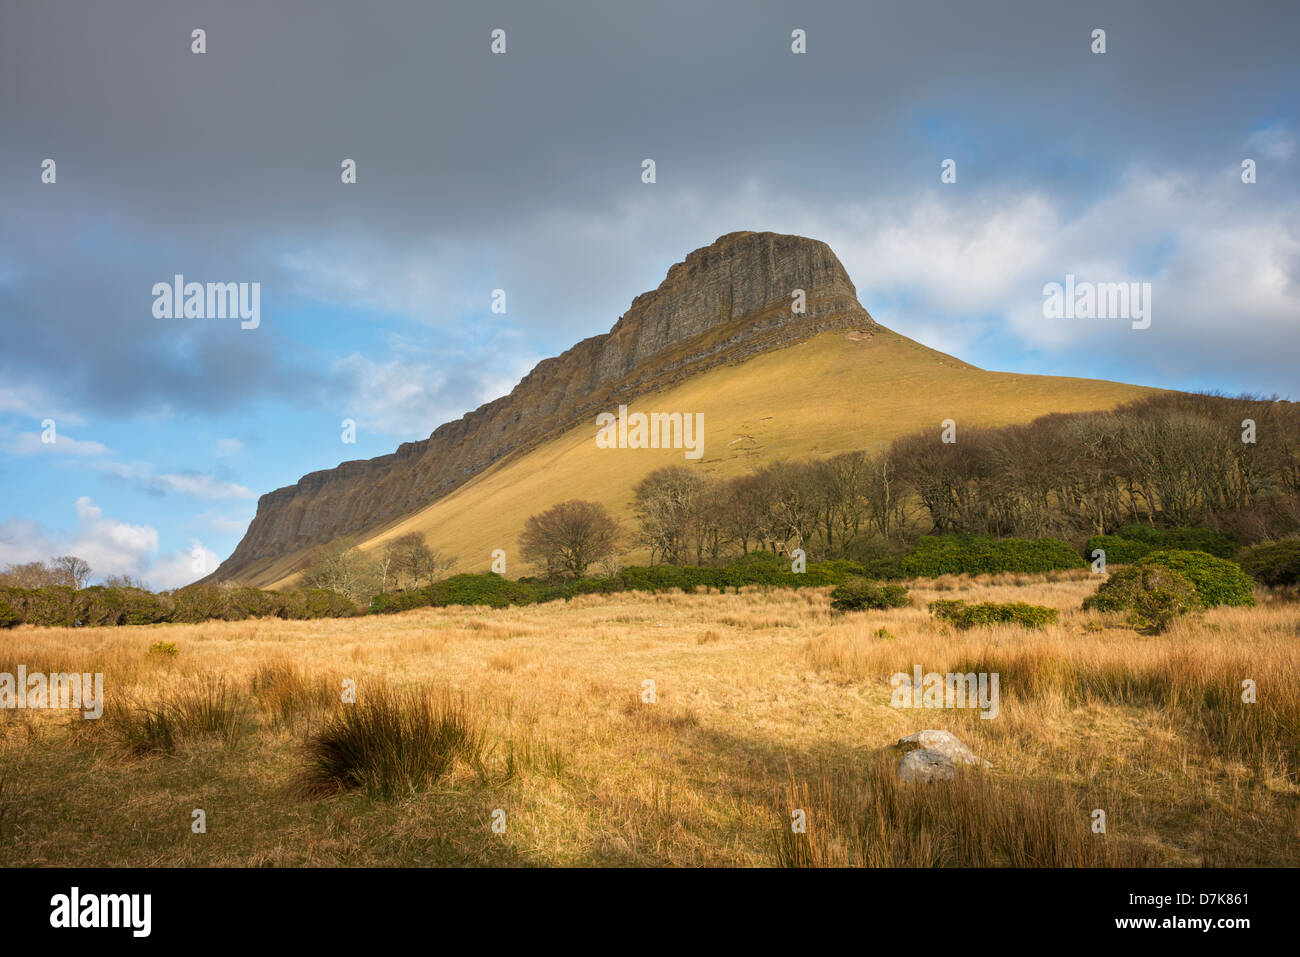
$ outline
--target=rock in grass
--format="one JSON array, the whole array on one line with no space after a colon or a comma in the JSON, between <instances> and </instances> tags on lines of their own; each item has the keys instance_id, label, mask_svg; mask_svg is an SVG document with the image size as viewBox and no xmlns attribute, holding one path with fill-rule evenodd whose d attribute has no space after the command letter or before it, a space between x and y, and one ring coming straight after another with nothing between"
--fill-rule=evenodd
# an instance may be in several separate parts
<instances>
[{"instance_id":1,"label":"rock in grass","mask_svg":"<svg viewBox=\"0 0 1300 957\"><path fill-rule=\"evenodd\" d=\"M922 748L909 751L904 755L898 769L900 779L906 782L915 782L925 783L952 779L956 774L955 764L947 755L937 751Z\"/></svg>"},{"instance_id":2,"label":"rock in grass","mask_svg":"<svg viewBox=\"0 0 1300 957\"><path fill-rule=\"evenodd\" d=\"M899 775L905 780L944 780L952 777L957 764L992 766L989 762L979 759L952 733L944 730L926 729L900 739L895 746L906 752L899 768Z\"/></svg>"}]
</instances>

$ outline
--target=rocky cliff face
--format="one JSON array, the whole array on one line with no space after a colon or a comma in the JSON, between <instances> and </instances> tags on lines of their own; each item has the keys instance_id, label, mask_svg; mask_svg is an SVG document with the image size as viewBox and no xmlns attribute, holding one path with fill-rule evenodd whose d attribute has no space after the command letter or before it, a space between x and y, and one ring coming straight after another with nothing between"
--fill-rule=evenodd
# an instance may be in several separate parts
<instances>
[{"instance_id":1,"label":"rocky cliff face","mask_svg":"<svg viewBox=\"0 0 1300 957\"><path fill-rule=\"evenodd\" d=\"M658 289L639 295L609 333L584 340L556 358L544 359L507 395L436 429L427 440L402 444L395 453L308 474L296 484L263 495L245 537L210 580L237 580L250 563L374 528L426 506L505 457L530 448L604 411L716 365L737 361L837 328L871 329L875 323L857 301L855 287L828 245L798 236L737 231L695 251L671 268ZM806 314L795 314L790 306L795 288L806 292Z\"/></svg>"}]
</instances>

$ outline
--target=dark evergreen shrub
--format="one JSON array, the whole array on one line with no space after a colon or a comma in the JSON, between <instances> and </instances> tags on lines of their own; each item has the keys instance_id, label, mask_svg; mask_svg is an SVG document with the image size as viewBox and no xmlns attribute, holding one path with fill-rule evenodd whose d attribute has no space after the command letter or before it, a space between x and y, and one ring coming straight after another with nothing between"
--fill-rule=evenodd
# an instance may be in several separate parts
<instances>
[{"instance_id":1,"label":"dark evergreen shrub","mask_svg":"<svg viewBox=\"0 0 1300 957\"><path fill-rule=\"evenodd\" d=\"M851 611L905 607L910 601L906 587L895 584L882 584L857 577L835 588L831 593L831 606L838 611Z\"/></svg>"},{"instance_id":2,"label":"dark evergreen shrub","mask_svg":"<svg viewBox=\"0 0 1300 957\"><path fill-rule=\"evenodd\" d=\"M1112 573L1094 594L1083 603L1083 608L1104 611L1129 611L1129 621L1138 627L1163 632L1177 618L1202 607L1197 591L1189 579L1178 571L1156 564L1126 566Z\"/></svg>"},{"instance_id":3,"label":"dark evergreen shrub","mask_svg":"<svg viewBox=\"0 0 1300 957\"><path fill-rule=\"evenodd\" d=\"M1142 565L1158 565L1179 572L1188 579L1197 592L1202 605L1209 607L1220 605L1242 606L1255 604L1252 579L1235 563L1203 552L1167 550L1152 553L1142 560Z\"/></svg>"},{"instance_id":4,"label":"dark evergreen shrub","mask_svg":"<svg viewBox=\"0 0 1300 957\"><path fill-rule=\"evenodd\" d=\"M1055 570L1088 567L1075 548L1063 541L1051 538L1029 539L1005 538L1000 540L985 536L963 535L923 536L900 561L899 568L903 577L935 577L946 574L977 574L1007 572L1043 572Z\"/></svg>"},{"instance_id":5,"label":"dark evergreen shrub","mask_svg":"<svg viewBox=\"0 0 1300 957\"><path fill-rule=\"evenodd\" d=\"M937 619L947 621L960 629L999 624L1014 624L1030 628L1038 628L1058 622L1058 609L1019 602L997 603L987 602L970 605L961 600L937 600L930 603L929 609Z\"/></svg>"},{"instance_id":6,"label":"dark evergreen shrub","mask_svg":"<svg viewBox=\"0 0 1300 957\"><path fill-rule=\"evenodd\" d=\"M1238 563L1243 570L1261 584L1273 586L1295 585L1300 584L1300 538L1283 541L1260 544L1244 550L1238 557Z\"/></svg>"}]
</instances>

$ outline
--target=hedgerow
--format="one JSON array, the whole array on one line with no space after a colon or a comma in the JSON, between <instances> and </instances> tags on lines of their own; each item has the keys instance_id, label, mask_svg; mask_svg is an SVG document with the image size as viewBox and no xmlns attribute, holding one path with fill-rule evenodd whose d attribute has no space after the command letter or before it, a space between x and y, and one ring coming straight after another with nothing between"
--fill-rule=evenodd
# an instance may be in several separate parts
<instances>
[{"instance_id":1,"label":"hedgerow","mask_svg":"<svg viewBox=\"0 0 1300 957\"><path fill-rule=\"evenodd\" d=\"M946 574L977 574L1007 572L1037 572L1086 567L1086 563L1071 544L1054 538L1026 539L1011 538L995 539L990 536L961 535L923 536L899 562L899 570L904 577L935 577Z\"/></svg>"},{"instance_id":2,"label":"hedgerow","mask_svg":"<svg viewBox=\"0 0 1300 957\"><path fill-rule=\"evenodd\" d=\"M1300 584L1300 538L1257 545L1243 551L1237 558L1241 569L1263 585L1276 586L1295 585Z\"/></svg>"},{"instance_id":3,"label":"hedgerow","mask_svg":"<svg viewBox=\"0 0 1300 957\"><path fill-rule=\"evenodd\" d=\"M4 597L0 597L0 629L9 628L14 627L22 621L21 616L18 614Z\"/></svg>"},{"instance_id":4,"label":"hedgerow","mask_svg":"<svg viewBox=\"0 0 1300 957\"><path fill-rule=\"evenodd\" d=\"M461 574L426 587L376 595L369 604L369 613L392 613L422 607L458 604L500 607L570 599L578 595L630 591L652 592L691 591L702 588L720 589L753 586L796 588L841 585L853 578L864 577L865 567L852 561L838 560L807 564L805 572L795 573L787 559L768 553L753 553L745 558L723 567L678 566L674 565L628 566L614 576L550 583L528 578L511 581L493 573Z\"/></svg>"},{"instance_id":5,"label":"hedgerow","mask_svg":"<svg viewBox=\"0 0 1300 957\"><path fill-rule=\"evenodd\" d=\"M344 596L320 588L284 592L265 591L249 587L193 585L167 593L154 593L135 587L110 587L97 585L78 590L65 586L48 586L32 589L0 587L0 601L8 610L7 627L20 623L56 627L145 625L160 623L197 623L210 620L236 621L254 617L306 619L355 615L358 609Z\"/></svg>"},{"instance_id":6,"label":"hedgerow","mask_svg":"<svg viewBox=\"0 0 1300 957\"><path fill-rule=\"evenodd\" d=\"M1106 565L1129 565L1134 564L1156 549L1152 545L1142 542L1123 538L1117 535L1094 535L1087 540L1084 549L1085 558L1093 560L1095 551L1104 551Z\"/></svg>"},{"instance_id":7,"label":"hedgerow","mask_svg":"<svg viewBox=\"0 0 1300 957\"><path fill-rule=\"evenodd\" d=\"M1239 548L1238 542L1231 536L1213 529L1196 527L1159 528L1140 524L1130 524L1114 534L1095 535L1086 540L1084 556L1091 559L1094 550L1100 549L1105 552L1107 565L1135 564L1153 552L1163 550L1199 551L1230 560Z\"/></svg>"}]
</instances>

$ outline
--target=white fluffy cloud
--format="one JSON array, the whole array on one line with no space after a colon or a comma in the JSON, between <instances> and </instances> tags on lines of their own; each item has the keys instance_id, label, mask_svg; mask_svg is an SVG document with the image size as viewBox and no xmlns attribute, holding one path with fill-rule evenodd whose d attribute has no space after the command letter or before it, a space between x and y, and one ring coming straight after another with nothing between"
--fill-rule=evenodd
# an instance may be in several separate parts
<instances>
[{"instance_id":1,"label":"white fluffy cloud","mask_svg":"<svg viewBox=\"0 0 1300 957\"><path fill-rule=\"evenodd\" d=\"M220 562L219 556L196 540L191 540L191 550L179 550L159 556L143 576L152 589L165 590L176 588L191 583L215 570Z\"/></svg>"},{"instance_id":2,"label":"white fluffy cloud","mask_svg":"<svg viewBox=\"0 0 1300 957\"><path fill-rule=\"evenodd\" d=\"M14 518L0 524L0 565L45 560L58 555L75 554L89 562L96 580L115 575L128 575L145 581L154 589L169 589L193 582L216 568L220 558L196 539L191 539L191 549L159 555L159 538L156 528L146 525L134 525L109 517L88 497L83 496L75 502L76 528L69 533L52 530L38 522Z\"/></svg>"},{"instance_id":3,"label":"white fluffy cloud","mask_svg":"<svg viewBox=\"0 0 1300 957\"><path fill-rule=\"evenodd\" d=\"M36 522L12 519L0 526L0 563L16 563L48 558L61 554L76 554L90 563L97 578L117 574L139 574L142 567L146 566L158 549L158 533L152 526L133 525L110 518L86 496L76 500L76 529L70 534L55 532Z\"/></svg>"}]
</instances>

